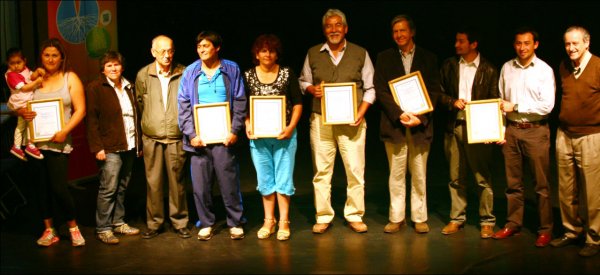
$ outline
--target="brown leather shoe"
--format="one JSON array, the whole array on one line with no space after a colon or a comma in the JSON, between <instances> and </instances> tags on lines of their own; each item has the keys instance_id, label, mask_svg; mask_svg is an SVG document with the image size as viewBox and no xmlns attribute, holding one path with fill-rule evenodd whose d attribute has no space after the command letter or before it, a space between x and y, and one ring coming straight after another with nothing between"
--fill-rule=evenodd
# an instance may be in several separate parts
<instances>
[{"instance_id":1,"label":"brown leather shoe","mask_svg":"<svg viewBox=\"0 0 600 275\"><path fill-rule=\"evenodd\" d=\"M459 231L464 225L465 224L453 222L449 222L442 230L441 233L445 235L448 235L453 234Z\"/></svg>"},{"instance_id":2,"label":"brown leather shoe","mask_svg":"<svg viewBox=\"0 0 600 275\"><path fill-rule=\"evenodd\" d=\"M492 225L482 225L480 234L481 238L485 239L490 238L492 237L494 233L493 230L494 226Z\"/></svg>"},{"instance_id":3,"label":"brown leather shoe","mask_svg":"<svg viewBox=\"0 0 600 275\"><path fill-rule=\"evenodd\" d=\"M545 247L548 245L552 238L552 235L549 233L540 233L535 243L535 246L538 247Z\"/></svg>"},{"instance_id":4,"label":"brown leather shoe","mask_svg":"<svg viewBox=\"0 0 600 275\"><path fill-rule=\"evenodd\" d=\"M596 244L586 243L583 249L580 250L578 254L583 257L590 257L596 255L600 250L600 245Z\"/></svg>"},{"instance_id":5,"label":"brown leather shoe","mask_svg":"<svg viewBox=\"0 0 600 275\"><path fill-rule=\"evenodd\" d=\"M321 234L323 233L329 228L330 224L331 223L316 223L313 227L312 229L313 233L317 234Z\"/></svg>"},{"instance_id":6,"label":"brown leather shoe","mask_svg":"<svg viewBox=\"0 0 600 275\"><path fill-rule=\"evenodd\" d=\"M428 233L430 229L429 228L428 224L425 222L418 222L416 223L415 224L415 231L418 233Z\"/></svg>"},{"instance_id":7,"label":"brown leather shoe","mask_svg":"<svg viewBox=\"0 0 600 275\"><path fill-rule=\"evenodd\" d=\"M568 237L567 235L564 235L560 237L555 239L550 242L550 245L554 247L564 247L564 246L577 243L579 241L579 237L573 238Z\"/></svg>"},{"instance_id":8,"label":"brown leather shoe","mask_svg":"<svg viewBox=\"0 0 600 275\"><path fill-rule=\"evenodd\" d=\"M384 232L387 233L393 233L398 232L401 228L401 226L406 222L402 221L397 223L391 222L389 222L384 228Z\"/></svg>"},{"instance_id":9,"label":"brown leather shoe","mask_svg":"<svg viewBox=\"0 0 600 275\"><path fill-rule=\"evenodd\" d=\"M367 232L368 227L367 226L364 222L360 221L361 222L348 222L349 227L354 231L358 233L362 233Z\"/></svg>"},{"instance_id":10,"label":"brown leather shoe","mask_svg":"<svg viewBox=\"0 0 600 275\"><path fill-rule=\"evenodd\" d=\"M517 233L518 232L517 230L506 227L504 227L504 228L497 232L492 236L495 239L503 239L513 235Z\"/></svg>"}]
</instances>

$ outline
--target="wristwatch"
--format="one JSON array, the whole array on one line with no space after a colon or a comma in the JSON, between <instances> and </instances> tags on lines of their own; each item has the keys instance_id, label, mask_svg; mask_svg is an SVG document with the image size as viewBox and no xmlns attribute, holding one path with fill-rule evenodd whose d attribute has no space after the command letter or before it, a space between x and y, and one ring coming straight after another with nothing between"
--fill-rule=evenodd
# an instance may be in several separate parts
<instances>
[{"instance_id":1,"label":"wristwatch","mask_svg":"<svg viewBox=\"0 0 600 275\"><path fill-rule=\"evenodd\" d=\"M518 104L514 104L513 111L518 113Z\"/></svg>"}]
</instances>

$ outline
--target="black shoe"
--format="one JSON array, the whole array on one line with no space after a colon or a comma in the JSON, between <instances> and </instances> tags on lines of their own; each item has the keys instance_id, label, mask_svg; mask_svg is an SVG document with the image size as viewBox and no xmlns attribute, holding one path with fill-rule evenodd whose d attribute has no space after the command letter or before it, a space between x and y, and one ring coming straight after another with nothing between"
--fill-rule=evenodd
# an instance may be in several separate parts
<instances>
[{"instance_id":1,"label":"black shoe","mask_svg":"<svg viewBox=\"0 0 600 275\"><path fill-rule=\"evenodd\" d=\"M584 247L584 248L579 251L579 255L583 257L590 257L596 255L600 250L600 245L596 244L594 244L586 243Z\"/></svg>"},{"instance_id":2,"label":"black shoe","mask_svg":"<svg viewBox=\"0 0 600 275\"><path fill-rule=\"evenodd\" d=\"M180 238L190 238L191 236L190 230L186 227L178 229L175 230L177 234Z\"/></svg>"},{"instance_id":3,"label":"black shoe","mask_svg":"<svg viewBox=\"0 0 600 275\"><path fill-rule=\"evenodd\" d=\"M159 235L159 234L158 230L148 229L148 230L144 232L141 236L144 239L150 239L155 237Z\"/></svg>"},{"instance_id":4,"label":"black shoe","mask_svg":"<svg viewBox=\"0 0 600 275\"><path fill-rule=\"evenodd\" d=\"M570 238L566 235L561 236L563 237L557 238L555 239L550 242L550 245L554 247L563 247L572 244L576 243L578 239L576 238Z\"/></svg>"}]
</instances>

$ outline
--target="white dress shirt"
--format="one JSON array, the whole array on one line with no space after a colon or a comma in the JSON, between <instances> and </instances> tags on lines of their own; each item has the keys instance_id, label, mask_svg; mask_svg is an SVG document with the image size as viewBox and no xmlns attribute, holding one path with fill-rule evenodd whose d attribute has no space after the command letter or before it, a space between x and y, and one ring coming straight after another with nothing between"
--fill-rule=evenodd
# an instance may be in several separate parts
<instances>
[{"instance_id":1,"label":"white dress shirt","mask_svg":"<svg viewBox=\"0 0 600 275\"><path fill-rule=\"evenodd\" d=\"M136 147L135 138L135 129L134 112L132 103L125 89L131 85L129 81L122 77L121 80L121 88L117 88L114 83L107 76L107 81L114 89L120 104L122 113L123 119L124 128L126 136L128 148L127 150L130 150Z\"/></svg>"},{"instance_id":2,"label":"white dress shirt","mask_svg":"<svg viewBox=\"0 0 600 275\"><path fill-rule=\"evenodd\" d=\"M162 93L163 105L166 112L168 101L168 87L170 80L171 76L166 76L162 73L164 73L158 64L159 63L155 63L156 67L157 75L160 81L161 85Z\"/></svg>"},{"instance_id":3,"label":"white dress shirt","mask_svg":"<svg viewBox=\"0 0 600 275\"><path fill-rule=\"evenodd\" d=\"M546 63L535 56L528 66L521 65L517 58L507 61L503 66L500 73L499 86L500 97L505 100L518 105L518 112L510 112L506 114L508 120L519 122L532 122L541 120L547 117L554 107L555 99L555 80L552 68Z\"/></svg>"},{"instance_id":4,"label":"white dress shirt","mask_svg":"<svg viewBox=\"0 0 600 275\"><path fill-rule=\"evenodd\" d=\"M575 67L574 65L574 76L577 80L581 74L584 70L592 56L592 54L588 51L586 51L583 56L582 60L579 67Z\"/></svg>"},{"instance_id":5,"label":"white dress shirt","mask_svg":"<svg viewBox=\"0 0 600 275\"><path fill-rule=\"evenodd\" d=\"M461 57L459 61L459 98L464 100L468 102L471 101L473 83L477 69L480 63L480 54L477 54L477 56L472 62L468 62Z\"/></svg>"},{"instance_id":6,"label":"white dress shirt","mask_svg":"<svg viewBox=\"0 0 600 275\"><path fill-rule=\"evenodd\" d=\"M473 83L477 69L480 63L480 54L478 53L476 57L472 62L468 62L462 57L460 57L459 64L459 93L458 98L470 103L472 96L472 91ZM457 119L462 120L466 119L466 110L459 110L457 114Z\"/></svg>"}]
</instances>

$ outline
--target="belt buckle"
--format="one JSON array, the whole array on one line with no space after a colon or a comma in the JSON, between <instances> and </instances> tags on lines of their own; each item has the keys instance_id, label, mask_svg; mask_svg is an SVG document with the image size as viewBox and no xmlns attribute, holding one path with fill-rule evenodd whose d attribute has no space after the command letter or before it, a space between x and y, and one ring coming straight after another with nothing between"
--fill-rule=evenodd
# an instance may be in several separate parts
<instances>
[{"instance_id":1,"label":"belt buckle","mask_svg":"<svg viewBox=\"0 0 600 275\"><path fill-rule=\"evenodd\" d=\"M522 122L517 124L517 128L522 129L527 129L532 128L534 124L532 123L526 122Z\"/></svg>"},{"instance_id":2,"label":"belt buckle","mask_svg":"<svg viewBox=\"0 0 600 275\"><path fill-rule=\"evenodd\" d=\"M518 122L516 123L517 129L527 129L535 127L536 124L535 123L527 122Z\"/></svg>"}]
</instances>

